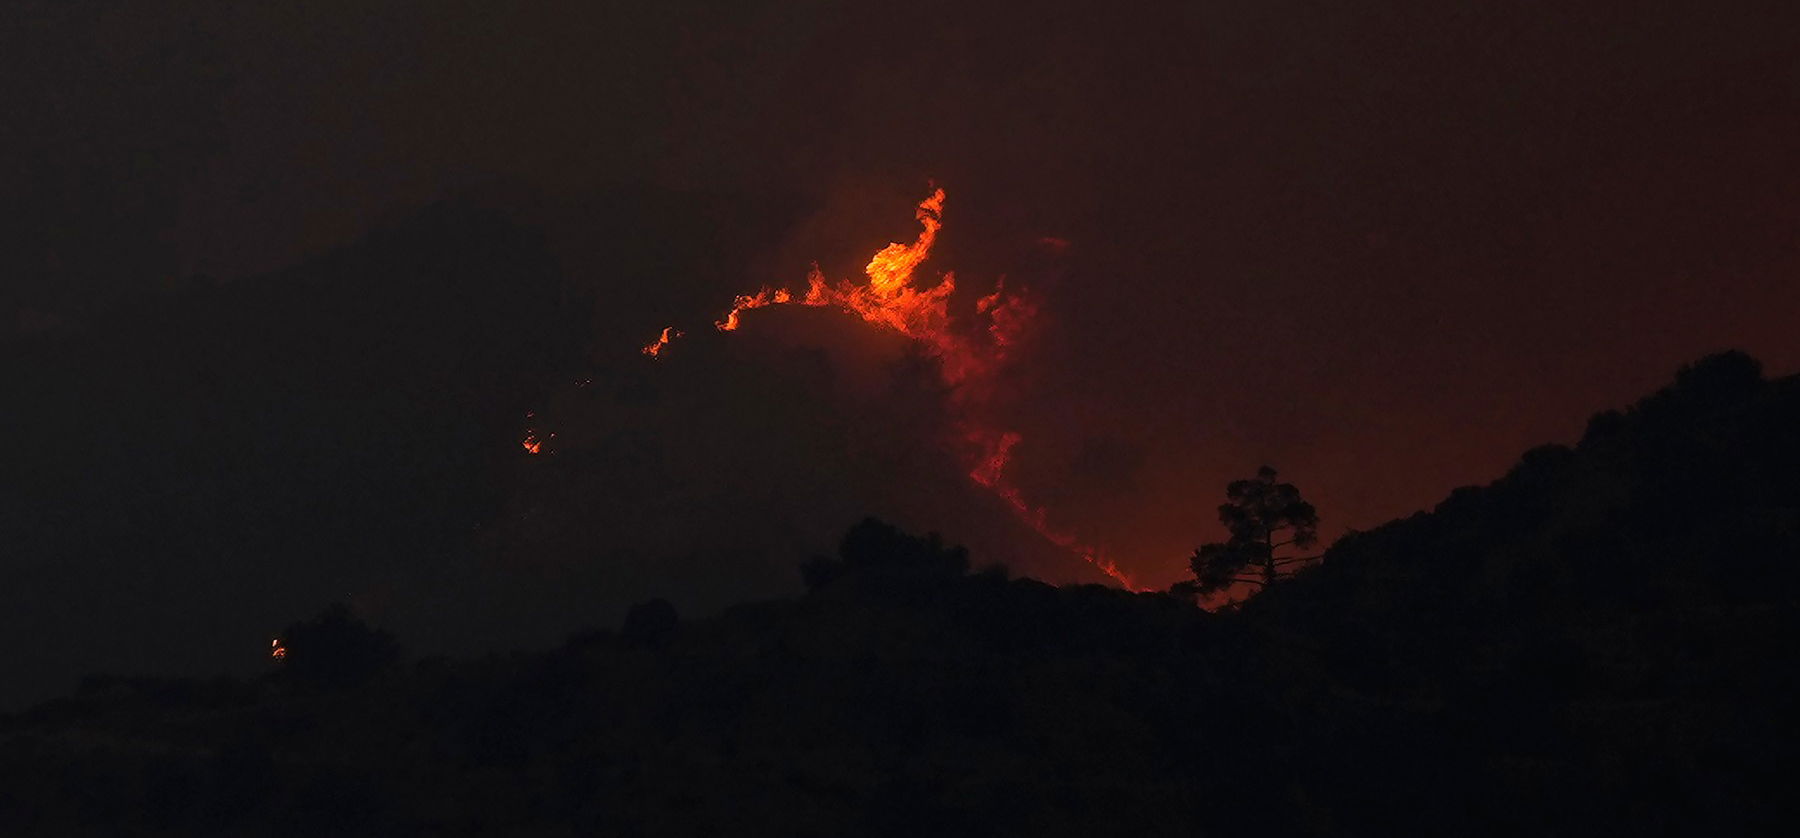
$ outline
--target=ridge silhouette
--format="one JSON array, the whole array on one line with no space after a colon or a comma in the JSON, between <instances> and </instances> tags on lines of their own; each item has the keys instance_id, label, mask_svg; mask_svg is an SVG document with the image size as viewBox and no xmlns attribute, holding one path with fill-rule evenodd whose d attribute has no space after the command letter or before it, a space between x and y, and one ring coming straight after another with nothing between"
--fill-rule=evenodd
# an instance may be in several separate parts
<instances>
[{"instance_id":1,"label":"ridge silhouette","mask_svg":"<svg viewBox=\"0 0 1800 838\"><path fill-rule=\"evenodd\" d=\"M870 519L850 530L837 556L807 561L804 597L739 605L713 620L682 620L665 601L634 607L623 629L583 632L552 652L422 661L301 688L279 674L245 681L91 677L78 692L0 722L0 830L7 834L329 832L340 834L599 831L638 834L1294 834L1298 835L1764 833L1788 820L1783 767L1795 745L1783 711L1797 685L1786 638L1794 635L1800 480L1800 377L1765 381L1754 359L1726 352L1683 369L1672 384L1623 410L1596 414L1578 445L1534 448L1493 484L1456 490L1433 510L1338 539L1315 565L1280 579L1230 613L1206 613L1178 595L1130 593L1095 585L1058 588L993 569L971 572L967 552Z\"/></svg>"}]
</instances>

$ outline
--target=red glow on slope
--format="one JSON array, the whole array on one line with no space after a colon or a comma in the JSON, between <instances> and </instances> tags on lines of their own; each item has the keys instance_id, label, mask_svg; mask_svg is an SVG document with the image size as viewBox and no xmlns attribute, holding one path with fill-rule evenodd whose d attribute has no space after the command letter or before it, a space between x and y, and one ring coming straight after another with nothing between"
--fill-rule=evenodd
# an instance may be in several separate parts
<instances>
[{"instance_id":1,"label":"red glow on slope","mask_svg":"<svg viewBox=\"0 0 1800 838\"><path fill-rule=\"evenodd\" d=\"M1048 524L1045 510L1026 501L1020 488L1006 478L1011 449L1022 439L1018 433L993 429L981 419L1000 368L1036 316L1037 306L1019 289L1007 289L1002 279L992 293L977 300L974 314L987 320L986 328L972 335L951 329L948 301L956 286L954 274L946 273L928 289L914 284L916 270L927 258L941 228L945 191L938 189L916 206L915 217L923 229L912 243L891 243L875 254L865 268L866 282L846 280L830 282L815 265L808 277L806 293L797 296L786 288L765 287L752 294L736 296L732 308L714 324L721 332L739 329L744 311L784 304L837 308L877 327L895 331L925 345L940 362L941 374L962 417L958 427L965 443L977 453L968 473L973 481L1001 498L1018 518L1053 543L1081 557L1129 590L1140 590L1124 572L1095 549ZM670 327L642 351L654 359L678 332ZM1045 239L1054 250L1068 247L1061 239Z\"/></svg>"},{"instance_id":2,"label":"red glow on slope","mask_svg":"<svg viewBox=\"0 0 1800 838\"><path fill-rule=\"evenodd\" d=\"M988 453L969 473L970 478L1003 499L1020 519L1030 525L1049 541L1079 556L1131 591L1149 590L1139 586L1114 562L1095 547L1085 544L1071 534L1054 528L1047 520L1046 511L1027 502L1018 488L1005 481L1005 469L1010 460L1010 450L1022 437L1011 431L1000 434Z\"/></svg>"}]
</instances>

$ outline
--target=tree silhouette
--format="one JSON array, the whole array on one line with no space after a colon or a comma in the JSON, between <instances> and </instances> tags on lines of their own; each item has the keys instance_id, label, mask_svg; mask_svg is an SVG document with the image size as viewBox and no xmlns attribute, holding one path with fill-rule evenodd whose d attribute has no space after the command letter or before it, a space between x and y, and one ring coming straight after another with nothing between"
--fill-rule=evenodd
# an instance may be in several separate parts
<instances>
[{"instance_id":1,"label":"tree silhouette","mask_svg":"<svg viewBox=\"0 0 1800 838\"><path fill-rule=\"evenodd\" d=\"M891 578L911 578L920 580L953 579L963 576L970 569L968 551L960 546L946 546L939 534L931 533L924 537L913 536L871 516L851 528L840 544L837 558L817 556L801 564L800 571L808 590L817 590L848 574L860 573Z\"/></svg>"},{"instance_id":2,"label":"tree silhouette","mask_svg":"<svg viewBox=\"0 0 1800 838\"><path fill-rule=\"evenodd\" d=\"M1231 533L1227 542L1206 544L1197 549L1189 562L1196 581L1179 585L1183 588L1208 595L1241 583L1254 584L1265 588L1299 564L1318 557L1293 553L1315 545L1318 516L1313 506L1301 498L1299 491L1293 484L1275 482L1277 470L1263 465L1254 478L1232 481L1227 487L1228 502L1218 507L1219 519Z\"/></svg>"}]
</instances>

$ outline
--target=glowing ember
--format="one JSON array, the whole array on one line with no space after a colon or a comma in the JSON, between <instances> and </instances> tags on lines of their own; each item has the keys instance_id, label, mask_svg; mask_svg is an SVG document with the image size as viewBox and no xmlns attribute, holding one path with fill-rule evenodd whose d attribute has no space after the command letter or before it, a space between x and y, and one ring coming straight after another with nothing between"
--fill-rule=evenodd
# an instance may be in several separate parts
<instances>
[{"instance_id":1,"label":"glowing ember","mask_svg":"<svg viewBox=\"0 0 1800 838\"><path fill-rule=\"evenodd\" d=\"M521 441L521 446L527 453L535 455L542 453L548 440L554 439L556 435L554 432L540 438L538 429L534 426L528 426ZM531 420L535 418L535 413L527 413L527 419Z\"/></svg>"},{"instance_id":2,"label":"glowing ember","mask_svg":"<svg viewBox=\"0 0 1800 838\"><path fill-rule=\"evenodd\" d=\"M271 640L271 644L270 655L271 659L279 661L286 659L287 651L278 638Z\"/></svg>"},{"instance_id":3,"label":"glowing ember","mask_svg":"<svg viewBox=\"0 0 1800 838\"><path fill-rule=\"evenodd\" d=\"M1048 525L1045 510L1027 503L1020 489L1007 480L1006 469L1012 448L1022 439L1016 432L991 430L979 417L998 369L1036 314L1036 306L1018 289L1007 289L1002 280L990 294L976 301L975 313L988 319L986 331L970 335L949 329L948 301L956 286L953 274L945 273L935 285L923 289L914 284L914 272L928 257L942 223L945 191L937 189L916 207L915 217L923 229L911 244L891 243L874 255L864 270L868 282L828 281L815 264L809 275L805 294L797 296L787 289L767 287L735 298L731 309L714 324L722 332L738 330L743 312L774 305L795 304L813 307L834 307L923 343L940 362L942 374L960 411L959 433L976 454L968 476L1006 502L1015 515L1054 544L1075 553L1130 590L1140 590L1125 573L1097 550ZM679 332L670 327L642 351L655 358ZM1067 241L1046 238L1040 244L1056 251L1067 249Z\"/></svg>"}]
</instances>

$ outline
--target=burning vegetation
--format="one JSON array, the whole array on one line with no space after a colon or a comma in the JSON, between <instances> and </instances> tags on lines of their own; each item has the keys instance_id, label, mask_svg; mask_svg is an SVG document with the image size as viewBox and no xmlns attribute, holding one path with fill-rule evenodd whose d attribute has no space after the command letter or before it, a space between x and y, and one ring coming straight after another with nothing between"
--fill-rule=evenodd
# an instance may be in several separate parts
<instances>
[{"instance_id":1,"label":"burning vegetation","mask_svg":"<svg viewBox=\"0 0 1800 838\"><path fill-rule=\"evenodd\" d=\"M917 342L935 359L958 418L955 434L971 480L1003 500L1016 517L1048 540L1088 562L1131 591L1141 589L1110 558L1072 534L1051 526L1045 508L1032 504L1008 474L1012 452L1023 436L988 419L995 386L1012 352L1037 315L1037 306L1021 286L1008 288L1003 278L973 306L974 328L953 321L949 301L957 286L955 274L946 272L928 286L919 281L918 269L928 258L942 225L946 192L938 187L915 207L915 218L922 228L912 243L892 242L875 254L864 268L865 280L828 280L815 263L803 292L766 286L753 293L735 297L732 307L714 324L722 332L738 331L746 311L778 305L836 308L877 328L897 333ZM670 325L641 352L656 360L681 333ZM1068 247L1061 239L1047 239L1059 250Z\"/></svg>"},{"instance_id":2,"label":"burning vegetation","mask_svg":"<svg viewBox=\"0 0 1800 838\"><path fill-rule=\"evenodd\" d=\"M528 423L520 443L523 450L528 454L537 455L544 452L547 441L556 437L554 432L544 434L535 425L536 416L535 412L528 412L526 416Z\"/></svg>"},{"instance_id":3,"label":"burning vegetation","mask_svg":"<svg viewBox=\"0 0 1800 838\"><path fill-rule=\"evenodd\" d=\"M657 339L644 346L641 351L645 355L655 359L675 338L679 337L683 334L671 326L663 329Z\"/></svg>"}]
</instances>

